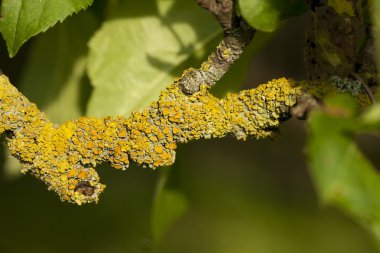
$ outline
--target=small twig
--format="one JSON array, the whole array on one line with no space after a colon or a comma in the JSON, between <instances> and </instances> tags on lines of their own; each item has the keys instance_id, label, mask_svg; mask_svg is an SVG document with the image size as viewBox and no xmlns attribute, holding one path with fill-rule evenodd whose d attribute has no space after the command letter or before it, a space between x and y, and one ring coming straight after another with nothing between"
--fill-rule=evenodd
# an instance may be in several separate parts
<instances>
[{"instance_id":1,"label":"small twig","mask_svg":"<svg viewBox=\"0 0 380 253\"><path fill-rule=\"evenodd\" d=\"M232 0L198 0L198 3L204 8L214 15L223 28L224 34L223 39L214 52L212 52L206 61L202 63L201 67L198 69L190 69L185 73L179 82L182 92L189 95L199 91L202 84L212 87L216 82L220 80L230 67L240 56L243 52L244 47L252 40L255 30L248 25L244 20L235 14L235 2Z\"/></svg>"},{"instance_id":2,"label":"small twig","mask_svg":"<svg viewBox=\"0 0 380 253\"><path fill-rule=\"evenodd\" d=\"M234 12L234 1L230 0L197 0L198 4L205 9L215 16L218 21L221 25L224 31L228 31L232 29L235 17Z\"/></svg>"},{"instance_id":3,"label":"small twig","mask_svg":"<svg viewBox=\"0 0 380 253\"><path fill-rule=\"evenodd\" d=\"M321 106L320 100L319 102L318 99L312 95L308 93L304 92L304 93L300 95L297 99L297 103L295 106L290 109L290 115L296 118L301 120L305 120L307 117L310 111L311 111L317 107Z\"/></svg>"},{"instance_id":4,"label":"small twig","mask_svg":"<svg viewBox=\"0 0 380 253\"><path fill-rule=\"evenodd\" d=\"M358 81L359 81L365 91L373 104L376 104L377 102L375 97L372 91L368 85L366 83L361 77L361 76L356 73L349 73Z\"/></svg>"}]
</instances>

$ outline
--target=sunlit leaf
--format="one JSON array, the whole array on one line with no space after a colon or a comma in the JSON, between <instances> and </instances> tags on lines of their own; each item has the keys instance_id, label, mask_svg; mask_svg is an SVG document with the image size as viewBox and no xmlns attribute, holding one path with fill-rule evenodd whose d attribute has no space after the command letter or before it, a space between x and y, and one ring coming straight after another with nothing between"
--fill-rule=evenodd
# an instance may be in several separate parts
<instances>
[{"instance_id":1,"label":"sunlit leaf","mask_svg":"<svg viewBox=\"0 0 380 253\"><path fill-rule=\"evenodd\" d=\"M48 116L54 122L61 123L67 120L76 118L83 115L86 102L89 95L90 87L86 78L86 58L87 48L86 43L97 27L95 19L91 15L91 13L81 13L70 18L65 22L55 27L39 37L34 43L27 61L25 70L21 78L20 86L22 91L29 99L37 104Z\"/></svg>"},{"instance_id":2,"label":"sunlit leaf","mask_svg":"<svg viewBox=\"0 0 380 253\"><path fill-rule=\"evenodd\" d=\"M221 31L213 17L203 10L193 0L177 1L157 1L157 6L149 5L145 8L152 8L151 12L145 9L148 14L143 16L135 17L132 9L127 13L125 18L119 18L104 22L103 26L90 41L90 53L88 59L88 71L91 82L95 89L91 97L88 107L88 114L97 116L112 115L127 115L133 110L142 108L158 97L161 90L172 83L175 77L187 67L197 65L205 55L205 48L217 37L221 35ZM141 9L138 5L144 5L146 1L135 2L137 11Z\"/></svg>"},{"instance_id":3,"label":"sunlit leaf","mask_svg":"<svg viewBox=\"0 0 380 253\"><path fill-rule=\"evenodd\" d=\"M1 6L0 32L1 32L7 44L9 56L14 56L22 45L29 39L39 33L45 31L59 21L62 22L66 17L83 9L85 9L92 4L93 0L3 0Z\"/></svg>"}]
</instances>

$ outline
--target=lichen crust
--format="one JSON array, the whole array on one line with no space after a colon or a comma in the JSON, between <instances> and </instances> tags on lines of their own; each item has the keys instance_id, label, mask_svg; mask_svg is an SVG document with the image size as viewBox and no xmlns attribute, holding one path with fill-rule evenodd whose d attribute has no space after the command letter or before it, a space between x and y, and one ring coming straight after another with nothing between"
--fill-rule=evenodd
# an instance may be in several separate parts
<instances>
[{"instance_id":1,"label":"lichen crust","mask_svg":"<svg viewBox=\"0 0 380 253\"><path fill-rule=\"evenodd\" d=\"M249 135L257 139L271 136L273 129L277 128L281 120L289 117L290 108L295 105L302 90L292 79L281 78L273 80L254 89L245 90L235 94L227 94L225 98L219 100L210 93L206 84L200 86L200 91L191 95L185 94L181 91L179 83L180 78L162 92L158 100L151 103L149 107L133 113L128 117L83 117L58 125L54 124L11 84L6 76L2 75L0 79L0 133L6 133L8 147L12 155L18 158L23 166L23 172L28 172L46 183L49 189L55 191L62 200L80 204L98 201L99 195L105 188L94 168L100 163L109 162L113 168L125 170L132 161L140 165L154 168L174 164L177 144L199 139L220 138L230 134L244 141Z\"/></svg>"}]
</instances>

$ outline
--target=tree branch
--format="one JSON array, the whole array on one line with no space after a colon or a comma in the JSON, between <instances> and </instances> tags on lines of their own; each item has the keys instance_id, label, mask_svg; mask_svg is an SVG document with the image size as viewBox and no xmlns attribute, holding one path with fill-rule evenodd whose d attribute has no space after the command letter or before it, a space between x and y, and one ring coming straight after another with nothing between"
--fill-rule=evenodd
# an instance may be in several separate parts
<instances>
[{"instance_id":1,"label":"tree branch","mask_svg":"<svg viewBox=\"0 0 380 253\"><path fill-rule=\"evenodd\" d=\"M234 4L235 4L233 0L197 0L198 4L205 9L215 16L215 17L218 21L225 32L231 31L234 26L235 21L236 17L234 8Z\"/></svg>"},{"instance_id":2,"label":"tree branch","mask_svg":"<svg viewBox=\"0 0 380 253\"><path fill-rule=\"evenodd\" d=\"M201 85L204 84L209 88L222 78L224 74L228 71L230 67L240 56L242 54L245 47L253 38L255 30L248 25L244 20L235 14L235 2L232 0L198 0L199 4L214 15L223 28L224 34L223 40L219 44L216 49L201 66L199 69L190 69L180 81L180 87L183 93L188 94L192 94L199 91Z\"/></svg>"},{"instance_id":3,"label":"tree branch","mask_svg":"<svg viewBox=\"0 0 380 253\"><path fill-rule=\"evenodd\" d=\"M174 161L177 144L199 139L220 138L230 134L243 141L249 136L256 138L264 138L272 135L272 130L277 128L280 122L289 118L292 114L301 117L312 107L316 106L315 101L330 92L351 92L363 105L370 102L359 82L349 80L347 85L345 79L337 79L335 83L324 80L297 83L291 79L279 78L253 89L242 91L237 94L229 94L223 99L217 99L209 93L208 88L218 81L240 55L247 44L252 38L254 31L241 19L235 15L230 5L233 1L221 0L200 1L199 3L215 15L224 29L224 38L217 48L202 65L200 69L185 70L181 77L160 94L159 99L140 112L134 112L129 118L117 117L106 117L102 118L84 117L58 125L53 124L42 112L13 86L5 75L0 75L0 134L5 132L8 147L12 155L18 158L23 166L23 172L29 172L47 184L50 190L54 190L63 200L79 204L97 202L100 194L104 188L94 167L100 162L108 162L117 169L126 169L131 161L153 168L171 165Z\"/></svg>"},{"instance_id":4,"label":"tree branch","mask_svg":"<svg viewBox=\"0 0 380 253\"><path fill-rule=\"evenodd\" d=\"M99 163L106 161L118 169L126 169L131 161L153 168L171 165L174 161L177 144L199 139L220 138L232 133L237 139L245 139L249 136L264 138L271 135L271 130L277 128L281 120L288 118L290 108L296 104L297 97L302 93L302 87L296 87L294 81L283 78L272 81L255 89L243 91L238 94L229 94L225 99L219 100L209 93L206 86L201 86L200 91L189 96L182 93L179 84L181 79L162 92L158 101L153 102L149 107L140 112L134 112L129 118L117 117L96 118L92 117L83 117L58 126L49 121L44 114L11 84L6 76L2 75L0 79L0 133L7 133L7 143L12 155L18 158L23 166L23 172L29 172L46 183L50 189L58 193L61 199L79 204L97 201L99 195L104 189L94 168Z\"/></svg>"}]
</instances>

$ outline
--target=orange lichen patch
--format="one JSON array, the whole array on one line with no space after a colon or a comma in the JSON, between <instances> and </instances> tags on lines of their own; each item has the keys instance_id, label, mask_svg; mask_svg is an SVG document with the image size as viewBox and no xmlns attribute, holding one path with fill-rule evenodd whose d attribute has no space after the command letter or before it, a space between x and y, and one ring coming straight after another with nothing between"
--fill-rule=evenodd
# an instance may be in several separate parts
<instances>
[{"instance_id":1,"label":"orange lichen patch","mask_svg":"<svg viewBox=\"0 0 380 253\"><path fill-rule=\"evenodd\" d=\"M82 180L86 179L88 175L89 174L85 171L81 171L78 175L78 178Z\"/></svg>"},{"instance_id":2,"label":"orange lichen patch","mask_svg":"<svg viewBox=\"0 0 380 253\"><path fill-rule=\"evenodd\" d=\"M69 177L73 177L77 175L77 171L73 169L69 171L67 175Z\"/></svg>"},{"instance_id":3,"label":"orange lichen patch","mask_svg":"<svg viewBox=\"0 0 380 253\"><path fill-rule=\"evenodd\" d=\"M51 123L44 114L39 111L35 105L31 103L9 83L9 80L4 76L0 76L0 133L4 131L10 131L14 134L7 136L8 146L12 154L17 157L23 163L23 172L29 172L48 184L49 189L56 191L62 199L80 204L90 202L97 201L99 193L103 190L104 186L98 182L99 178L95 170L92 169L88 175L81 181L92 182L94 191L94 195L88 196L81 194L75 194L72 184L69 183L69 178L75 178L84 168L80 165L79 160L81 156L77 149L82 141L81 137L77 135L80 125L75 122L69 122L59 127Z\"/></svg>"},{"instance_id":4,"label":"orange lichen patch","mask_svg":"<svg viewBox=\"0 0 380 253\"><path fill-rule=\"evenodd\" d=\"M282 117L288 115L289 110L295 103L303 88L296 87L294 81L283 78L274 80L255 89L243 91L237 94L229 94L223 99L219 99L210 94L206 85L202 85L199 92L189 95L182 94L177 81L162 92L158 100L142 111L132 113L129 118L117 117L96 118L92 117L82 117L59 126L52 124L41 112L10 84L6 76L0 76L0 132L9 131L14 133L7 138L9 150L23 163L23 172L28 171L43 181L64 200L79 204L97 201L105 186L100 183L98 175L93 168L100 162L107 161L116 169L126 169L131 161L153 168L170 165L174 162L177 143L183 143L202 138L219 138L231 134L240 139L245 139L249 136L264 138L271 134L270 130L278 126Z\"/></svg>"},{"instance_id":5,"label":"orange lichen patch","mask_svg":"<svg viewBox=\"0 0 380 253\"><path fill-rule=\"evenodd\" d=\"M161 154L163 152L164 148L161 146L155 146L154 149L155 152L159 154Z\"/></svg>"},{"instance_id":6,"label":"orange lichen patch","mask_svg":"<svg viewBox=\"0 0 380 253\"><path fill-rule=\"evenodd\" d=\"M88 141L88 143L87 141L85 145L87 149L92 149L94 147L94 143L92 141Z\"/></svg>"},{"instance_id":7,"label":"orange lichen patch","mask_svg":"<svg viewBox=\"0 0 380 253\"><path fill-rule=\"evenodd\" d=\"M178 147L177 146L175 142L170 143L166 144L166 146L165 147L169 149L174 150Z\"/></svg>"},{"instance_id":8,"label":"orange lichen patch","mask_svg":"<svg viewBox=\"0 0 380 253\"><path fill-rule=\"evenodd\" d=\"M127 137L127 133L125 129L121 129L119 133L118 132L118 137L123 138Z\"/></svg>"}]
</instances>

